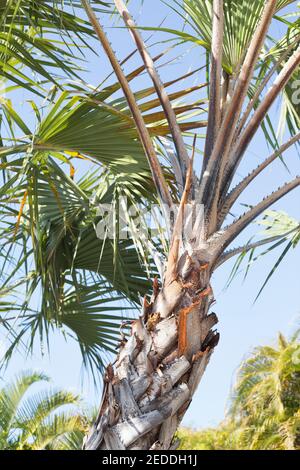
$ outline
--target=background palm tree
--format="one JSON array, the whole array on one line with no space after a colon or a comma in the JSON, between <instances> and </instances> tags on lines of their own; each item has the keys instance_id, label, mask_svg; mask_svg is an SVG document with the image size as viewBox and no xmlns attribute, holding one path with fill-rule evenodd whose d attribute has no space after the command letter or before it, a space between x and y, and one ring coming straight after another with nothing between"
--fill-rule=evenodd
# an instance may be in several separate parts
<instances>
[{"instance_id":1,"label":"background palm tree","mask_svg":"<svg viewBox=\"0 0 300 470\"><path fill-rule=\"evenodd\" d=\"M125 307L138 306L142 297L141 317L132 323L130 340L122 335L115 367L106 368L103 397L98 416L85 445L89 449L160 448L167 449L175 445L173 437L200 381L219 338L215 329L218 317L209 310L214 300L210 277L219 266L232 257L268 243L294 239L298 225L289 231L229 250L230 246L251 223L275 202L300 184L300 177L295 178L233 220L231 214L236 202L263 171L299 140L299 106L292 97L300 59L299 19L280 16L282 8L296 3L287 0L254 2L175 0L175 9L183 16L196 35L168 31L185 42L194 42L206 50L207 83L167 94L166 89L197 73L198 69L162 84L154 65L165 53L152 58L122 1L116 0L115 5L130 30L143 62L139 68L125 75L97 18L96 6L111 14L104 2L81 1L67 4L85 8L90 24L81 22L72 13L72 24L59 31L63 38L72 38L72 45L78 44L77 23L81 25L80 41L98 37L118 79L110 85L105 82L95 89L84 82L67 79L68 70L49 92L43 90L43 112L32 102L36 122L33 130L16 111L7 98L1 101L7 130L1 151L3 178L1 193L3 279L1 292L6 298L2 309L8 312L0 321L10 334L11 344L5 355L7 362L18 345L32 349L36 333L46 342L50 330L57 327L78 339L85 363L103 366L103 350L113 352L116 346L121 318L127 318L115 301L132 302ZM95 228L103 218L97 211L99 203L112 203L113 229L120 224L120 197L126 195L130 206L139 206L142 213L154 202L159 203L161 214L167 221L166 212L175 202L180 207L163 237L142 237L129 210L125 208L125 218L130 227L130 237L124 242L113 230L113 239L98 240ZM42 35L48 27L43 8L35 8L35 15L24 15L25 5L36 6L35 2L11 1L2 16L4 32L13 24L19 31L24 27L29 36L32 18L36 33ZM250 142L260 127L273 149L272 154L240 182L236 181L237 171ZM291 138L281 145L276 139L269 113L271 105L280 102ZM193 164L198 154L197 143L191 130L206 127L202 171ZM95 174L86 174L79 180L74 180L74 162L78 159L99 164ZM129 82L139 77L146 69L154 86L133 92ZM280 21L287 29L281 39L272 38L269 29L272 21ZM182 224L188 203L194 211L195 224L191 232ZM23 54L12 73L16 76L24 66ZM29 87L40 93L40 82L36 79ZM150 277L153 281L152 296L146 297ZM41 301L38 307L30 301L37 292ZM190 97L191 103L177 104L176 99ZM9 70L11 56L7 55L4 61ZM29 86L24 76L18 86ZM40 71L47 83L53 78ZM57 28L57 22L49 16L52 27ZM10 48L11 34L4 39ZM130 55L122 63L123 68L130 60ZM201 91L206 93L203 99L196 94ZM204 208L203 219L198 205ZM61 7L59 15L67 14ZM122 90L124 96L114 95ZM141 224L147 228L147 219ZM20 46L14 43L11 50Z\"/></svg>"},{"instance_id":2,"label":"background palm tree","mask_svg":"<svg viewBox=\"0 0 300 470\"><path fill-rule=\"evenodd\" d=\"M0 450L69 450L79 448L83 434L87 427L87 421L83 414L79 412L80 401L78 396L62 390L46 389L33 392L33 386L49 380L47 376L41 373L27 371L22 373L13 381L0 389Z\"/></svg>"},{"instance_id":3,"label":"background palm tree","mask_svg":"<svg viewBox=\"0 0 300 470\"><path fill-rule=\"evenodd\" d=\"M300 366L299 357L300 347L299 330L288 340L279 334L277 346L261 346L256 348L249 357L241 365L237 375L237 381L232 392L230 408L225 421L218 428L196 432L188 430L181 430L179 435L182 440L181 448L188 449L228 450L232 449L241 450L249 449L254 450L300 450Z\"/></svg>"}]
</instances>

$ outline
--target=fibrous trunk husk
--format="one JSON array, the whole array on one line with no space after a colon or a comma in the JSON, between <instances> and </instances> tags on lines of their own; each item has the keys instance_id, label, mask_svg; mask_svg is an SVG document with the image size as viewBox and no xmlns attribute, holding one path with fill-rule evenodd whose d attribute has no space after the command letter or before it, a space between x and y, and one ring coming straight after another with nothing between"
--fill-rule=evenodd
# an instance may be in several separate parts
<instances>
[{"instance_id":1,"label":"fibrous trunk husk","mask_svg":"<svg viewBox=\"0 0 300 470\"><path fill-rule=\"evenodd\" d=\"M160 289L157 279L153 284L153 292L150 302L145 297L143 308L140 317L132 323L130 339L122 341L117 359L114 364L107 367L102 400L98 416L85 441L84 449L89 450L146 450L157 449L166 450L176 447L173 439L177 429L207 366L214 348L218 344L219 335L213 329L218 320L214 313L208 313L213 297L210 285L210 267L206 260L200 261L187 252L183 252L177 266L176 275L172 278L165 279Z\"/></svg>"}]
</instances>

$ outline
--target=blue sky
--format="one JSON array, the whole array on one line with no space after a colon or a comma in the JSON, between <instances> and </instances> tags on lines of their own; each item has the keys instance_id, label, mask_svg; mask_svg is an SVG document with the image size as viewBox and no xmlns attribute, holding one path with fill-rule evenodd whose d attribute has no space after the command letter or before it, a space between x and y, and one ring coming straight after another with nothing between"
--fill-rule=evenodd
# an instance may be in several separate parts
<instances>
[{"instance_id":1,"label":"blue sky","mask_svg":"<svg viewBox=\"0 0 300 470\"><path fill-rule=\"evenodd\" d=\"M228 396L236 370L241 361L255 346L274 341L279 330L287 335L293 328L300 316L299 287L299 248L290 252L263 292L257 302L253 304L256 295L270 269L280 253L280 249L275 253L267 256L253 265L245 283L241 273L225 291L225 286L232 267L232 261L224 266L214 275L213 285L217 302L214 309L219 318L220 343L215 352L202 382L186 415L183 424L195 427L203 427L215 425L223 418ZM25 358L20 355L14 357L3 378L6 380L23 368L42 369L52 377L54 384L80 392L87 403L98 404L100 395L86 375L82 375L80 353L77 346L70 343L66 344L61 335L54 335L51 339L51 357L42 358L37 348L32 358ZM142 10L139 1L132 1L131 11L139 12L136 16L140 25L159 25L164 19L164 27L181 28L181 21L159 0L145 0ZM278 187L282 182L291 178L279 160L259 178L254 186L248 189L242 202L253 203L259 201L262 197ZM87 53L87 64L89 71L86 75L87 81L97 86L110 71L110 67L102 53L100 46L95 42L95 50L101 57ZM161 70L162 78L166 78L204 65L204 57L200 54L199 49L194 48L176 63ZM262 135L258 134L248 151L244 162L239 171L240 178L270 153ZM107 30L119 57L124 57L132 48L131 40L126 31L119 28ZM300 221L299 188L276 204L275 208L284 210ZM299 157L293 149L286 153L286 160L292 174L299 173ZM272 34L280 36L283 28L278 24L273 27ZM278 106L272 108L272 118L276 124L278 118ZM257 226L250 229L243 237L246 241L253 232L259 230ZM165 39L166 35L157 35L152 40ZM138 63L136 58L131 62L132 68ZM26 96L19 96L20 106ZM144 82L141 86L148 84L146 76ZM153 47L153 53L160 49ZM204 77L197 76L199 81Z\"/></svg>"}]
</instances>

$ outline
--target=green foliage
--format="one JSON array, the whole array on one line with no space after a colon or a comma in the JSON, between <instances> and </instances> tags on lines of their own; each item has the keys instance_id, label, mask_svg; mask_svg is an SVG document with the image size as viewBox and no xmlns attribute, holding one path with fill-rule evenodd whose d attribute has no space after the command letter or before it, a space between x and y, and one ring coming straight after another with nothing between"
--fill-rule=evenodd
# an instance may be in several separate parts
<instances>
[{"instance_id":1,"label":"green foliage","mask_svg":"<svg viewBox=\"0 0 300 470\"><path fill-rule=\"evenodd\" d=\"M224 24L223 55L223 69L230 75L236 71L240 64L244 56L245 50L249 44L261 15L264 4L264 0L256 0L249 2L246 0L224 0ZM210 51L212 38L212 8L213 0L176 0L169 3L170 7L174 9L194 31L195 36L181 35L180 31L176 33L185 40L195 42ZM293 3L293 0L277 1L277 12L281 10L283 7Z\"/></svg>"},{"instance_id":2,"label":"green foliage","mask_svg":"<svg viewBox=\"0 0 300 470\"><path fill-rule=\"evenodd\" d=\"M78 12L79 2L70 0L66 1L32 0L0 0L0 76L16 85L43 96L47 95L45 86L47 82L54 83L60 87L59 83L64 76L75 77L79 78L78 72L81 68L76 60L80 55L80 48L87 46L86 38L94 36L88 23L80 18ZM101 5L105 6L105 2L95 2ZM36 78L31 78L33 73Z\"/></svg>"},{"instance_id":3,"label":"green foliage","mask_svg":"<svg viewBox=\"0 0 300 470\"><path fill-rule=\"evenodd\" d=\"M179 436L182 440L181 449L226 450L300 450L300 329L288 340L279 334L277 346L262 346L255 349L249 358L242 363L237 375L237 382L232 392L230 408L225 421L217 428L196 432L186 429L180 430Z\"/></svg>"},{"instance_id":4,"label":"green foliage","mask_svg":"<svg viewBox=\"0 0 300 470\"><path fill-rule=\"evenodd\" d=\"M232 425L223 425L216 429L208 429L201 431L195 431L188 428L183 428L179 429L178 433L178 437L180 440L180 450L229 450L238 449L238 445L236 433L236 428Z\"/></svg>"},{"instance_id":5,"label":"green foliage","mask_svg":"<svg viewBox=\"0 0 300 470\"><path fill-rule=\"evenodd\" d=\"M298 246L300 238L300 226L299 221L290 216L283 211L266 210L262 219L255 222L264 229L256 235L259 235L263 245L267 244L267 247L259 251L260 240L257 247L243 252L239 255L232 269L228 282L228 286L244 264L245 266L245 271L244 278L245 280L252 265L266 255L283 246L283 250L276 261L271 270L267 276L256 297L256 301L274 274L285 257L290 251ZM255 240L251 239L248 243L250 245Z\"/></svg>"},{"instance_id":6,"label":"green foliage","mask_svg":"<svg viewBox=\"0 0 300 470\"><path fill-rule=\"evenodd\" d=\"M79 409L80 402L79 397L69 392L47 388L34 392L35 385L39 386L44 381L48 382L49 378L43 374L28 371L22 373L11 382L0 389L0 450L70 450L80 448L83 434L87 427L87 420Z\"/></svg>"},{"instance_id":7,"label":"green foliage","mask_svg":"<svg viewBox=\"0 0 300 470\"><path fill-rule=\"evenodd\" d=\"M42 155L34 161L30 160L25 167L17 168L25 162L15 160L12 164L17 171L16 176L12 176L3 187L1 193L4 200L26 197L26 203L20 213L3 202L2 213L5 223L2 227L2 293L10 296L12 300L6 308L10 318L4 324L9 333L11 344L3 359L7 362L18 345L26 343L30 351L33 347L36 333L42 342L46 342L50 331L57 328L68 337L70 334L78 340L85 365L101 367L103 351L114 352L117 345L120 325L123 319L128 319L133 316L126 313L131 305L124 299L126 297L138 303L138 295L145 293L148 288L148 280L141 266L137 252L131 240L121 240L115 249L113 240L107 239L102 240L97 237L96 226L100 219L97 215L97 206L91 206L90 201L97 179L97 189L101 187L101 175L98 170L94 175L86 174L77 184L61 170L52 159L45 165ZM38 295L41 300L33 310L31 298ZM118 253L114 269L111 262ZM105 195L106 183L104 179L102 188ZM12 263L12 253L17 250L13 258L17 264ZM20 335L15 335L16 327L19 327ZM14 296L18 298L18 304L13 300Z\"/></svg>"}]
</instances>

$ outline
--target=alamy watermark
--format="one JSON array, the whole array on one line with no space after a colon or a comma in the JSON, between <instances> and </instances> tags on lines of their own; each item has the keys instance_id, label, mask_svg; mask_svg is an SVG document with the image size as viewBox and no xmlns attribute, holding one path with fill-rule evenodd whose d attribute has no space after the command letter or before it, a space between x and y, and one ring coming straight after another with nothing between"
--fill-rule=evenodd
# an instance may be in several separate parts
<instances>
[{"instance_id":1,"label":"alamy watermark","mask_svg":"<svg viewBox=\"0 0 300 470\"><path fill-rule=\"evenodd\" d=\"M291 85L292 90L294 90L291 97L291 100L294 105L299 105L300 103L300 79L298 80L294 80Z\"/></svg>"},{"instance_id":2,"label":"alamy watermark","mask_svg":"<svg viewBox=\"0 0 300 470\"><path fill-rule=\"evenodd\" d=\"M195 248L198 241L201 242L204 238L204 207L202 204L190 203L186 204L181 210L179 205L175 204L171 207L153 204L147 208L142 205L130 204L126 197L121 197L118 201L111 204L99 204L97 208L97 215L100 219L97 224L96 229L97 237L102 240L119 238L122 241L133 237L145 240L151 240L161 237L163 233L166 238L170 238L171 233L174 239L185 240L193 243ZM176 220L177 230L172 232Z\"/></svg>"}]
</instances>

